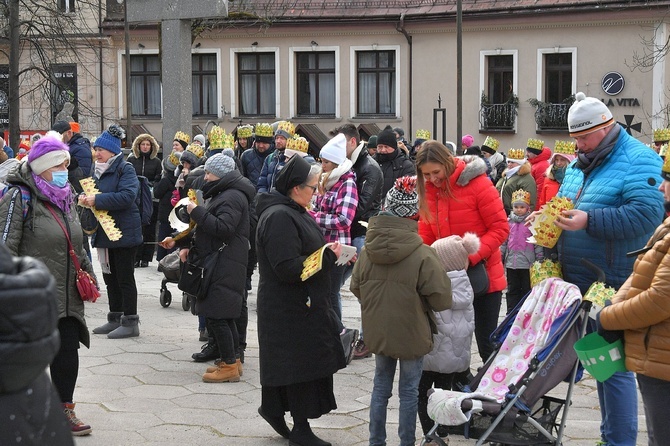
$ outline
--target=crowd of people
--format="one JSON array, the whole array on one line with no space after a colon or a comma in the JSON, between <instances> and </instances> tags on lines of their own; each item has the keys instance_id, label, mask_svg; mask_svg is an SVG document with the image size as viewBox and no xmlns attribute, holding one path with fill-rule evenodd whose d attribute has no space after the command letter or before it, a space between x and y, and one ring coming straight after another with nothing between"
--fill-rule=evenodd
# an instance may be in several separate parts
<instances>
[{"instance_id":1,"label":"crowd of people","mask_svg":"<svg viewBox=\"0 0 670 446\"><path fill-rule=\"evenodd\" d=\"M237 126L230 134L218 126L193 137L179 130L168 149L148 134L139 135L130 144L127 158L122 151L123 129L114 124L91 142L82 136L77 122L56 121L51 132L34 140L5 178L0 203L0 214L5 220L0 274L10 274L2 255L30 256L42 261L55 280L50 290L60 343L44 332L44 352L23 384L40 382L46 360L71 435L89 435L93 429L76 417L74 400L81 344L90 348L84 297L77 284L81 268L100 289L104 283L109 307L106 323L91 332L114 339L140 336L134 270L178 255L180 267L179 287L188 294L198 321L198 338L205 343L192 360L212 363L201 376L204 383L236 383L243 378L251 279L258 265L257 309L261 394L260 415L278 434L297 446L330 445L312 431L309 421L337 408L333 376L351 361L376 356L370 408L370 446L385 445L387 408L399 363L399 441L402 446L414 445L418 417L424 434L434 425L427 412L427 391L433 387L460 391L471 379L472 338L483 362L496 350L489 338L497 326L504 294L509 314L530 290L530 265L545 258L558 259L565 279L585 292L596 279L579 264L585 257L607 272L607 283L620 291L590 325L609 340L624 338L627 370L599 384L602 445L634 445L637 440L637 379L645 410L650 444L659 445L670 435L661 406L670 392L670 359L666 347L670 306L666 304L668 225L662 219L670 209L670 160L663 165L663 144L650 148L623 131L603 102L579 93L568 114L568 129L574 141L557 141L553 149L531 137L525 149L500 150L500 142L488 135L479 147L472 135L464 135L459 148L430 139L430 132L419 130L413 143L406 141L403 129L388 127L364 141L351 123L331 131L331 139L316 152L290 121ZM554 224L563 231L554 250L531 244L529 225L554 196L570 198L575 208L559 215ZM350 289L361 303L361 326L344 327L340 291L350 277ZM468 275L469 268L483 269L489 283L480 290ZM152 193L153 205L144 210L138 199L145 180ZM64 426L49 414L43 422L55 436ZM103 280L95 278L90 247L95 248ZM26 265L10 273L18 275L38 266ZM287 411L294 422L291 429L285 421ZM645 248L637 258L627 254Z\"/></svg>"}]
</instances>

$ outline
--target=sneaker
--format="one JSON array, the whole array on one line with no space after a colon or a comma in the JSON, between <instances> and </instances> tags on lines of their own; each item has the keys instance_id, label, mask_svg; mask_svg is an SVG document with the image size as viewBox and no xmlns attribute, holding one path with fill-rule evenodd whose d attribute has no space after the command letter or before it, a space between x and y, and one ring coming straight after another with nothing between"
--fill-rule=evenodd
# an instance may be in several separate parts
<instances>
[{"instance_id":1,"label":"sneaker","mask_svg":"<svg viewBox=\"0 0 670 446\"><path fill-rule=\"evenodd\" d=\"M359 359L368 358L372 356L372 354L369 349L365 344L365 343L362 338L357 340L354 350L354 355L353 360Z\"/></svg>"},{"instance_id":2,"label":"sneaker","mask_svg":"<svg viewBox=\"0 0 670 446\"><path fill-rule=\"evenodd\" d=\"M82 436L89 435L92 431L91 426L83 423L76 415L74 410L75 406L75 403L62 403L63 409L65 415L71 430L72 435L77 436Z\"/></svg>"}]
</instances>

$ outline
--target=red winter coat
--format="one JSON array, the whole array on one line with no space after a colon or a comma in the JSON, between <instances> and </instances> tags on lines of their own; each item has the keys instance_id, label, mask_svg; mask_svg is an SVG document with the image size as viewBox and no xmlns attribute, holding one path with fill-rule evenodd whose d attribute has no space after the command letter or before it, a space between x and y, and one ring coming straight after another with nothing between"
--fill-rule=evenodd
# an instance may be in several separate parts
<instances>
[{"instance_id":1,"label":"red winter coat","mask_svg":"<svg viewBox=\"0 0 670 446\"><path fill-rule=\"evenodd\" d=\"M474 232L479 236L481 243L480 251L469 256L470 266L486 258L486 267L489 277L490 284L488 292L502 291L507 286L501 256L500 247L509 235L509 226L502 202L495 187L486 175L486 163L475 155L456 158L456 167L454 173L450 176L449 183L454 198L447 197L430 182L425 183L426 196L419 199L425 199L431 216L431 221L419 219L419 234L425 243L430 245L438 239L453 235L463 236L467 232Z\"/></svg>"},{"instance_id":2,"label":"red winter coat","mask_svg":"<svg viewBox=\"0 0 670 446\"><path fill-rule=\"evenodd\" d=\"M538 196L536 208L539 209L545 204L549 201L555 196L556 196L560 187L560 183L557 182L551 172L551 165L546 171L546 176L544 182L543 187Z\"/></svg>"},{"instance_id":3,"label":"red winter coat","mask_svg":"<svg viewBox=\"0 0 670 446\"><path fill-rule=\"evenodd\" d=\"M544 147L539 155L533 158L527 158L531 165L531 173L536 183L537 197L539 198L543 189L544 182L547 169L550 165L549 160L552 154L550 149L548 147ZM539 209L540 201L538 198L536 205L535 210Z\"/></svg>"}]
</instances>

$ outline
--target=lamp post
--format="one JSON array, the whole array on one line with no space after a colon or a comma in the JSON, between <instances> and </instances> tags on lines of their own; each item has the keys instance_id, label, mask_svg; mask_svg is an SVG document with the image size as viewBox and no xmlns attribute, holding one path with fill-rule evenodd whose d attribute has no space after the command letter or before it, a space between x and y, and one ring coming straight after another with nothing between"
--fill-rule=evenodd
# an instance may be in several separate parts
<instances>
[{"instance_id":1,"label":"lamp post","mask_svg":"<svg viewBox=\"0 0 670 446\"><path fill-rule=\"evenodd\" d=\"M131 104L131 91L130 60L130 43L127 0L117 0L117 4L123 4L124 24L124 33L125 53L124 57L125 61L125 99L126 121L126 148L129 148L131 143L130 138L132 109Z\"/></svg>"}]
</instances>

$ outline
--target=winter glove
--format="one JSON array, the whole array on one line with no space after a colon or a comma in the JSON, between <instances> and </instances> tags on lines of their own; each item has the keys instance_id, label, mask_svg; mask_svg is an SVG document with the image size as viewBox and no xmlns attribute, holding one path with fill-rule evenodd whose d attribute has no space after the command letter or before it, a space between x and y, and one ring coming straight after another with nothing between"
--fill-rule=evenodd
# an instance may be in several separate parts
<instances>
[{"instance_id":1,"label":"winter glove","mask_svg":"<svg viewBox=\"0 0 670 446\"><path fill-rule=\"evenodd\" d=\"M623 339L624 335L622 330L615 330L613 331L603 328L600 322L600 317L602 310L596 314L596 319L597 333L604 338L607 342L611 344ZM606 299L605 304L605 308L611 305L611 301Z\"/></svg>"}]
</instances>

